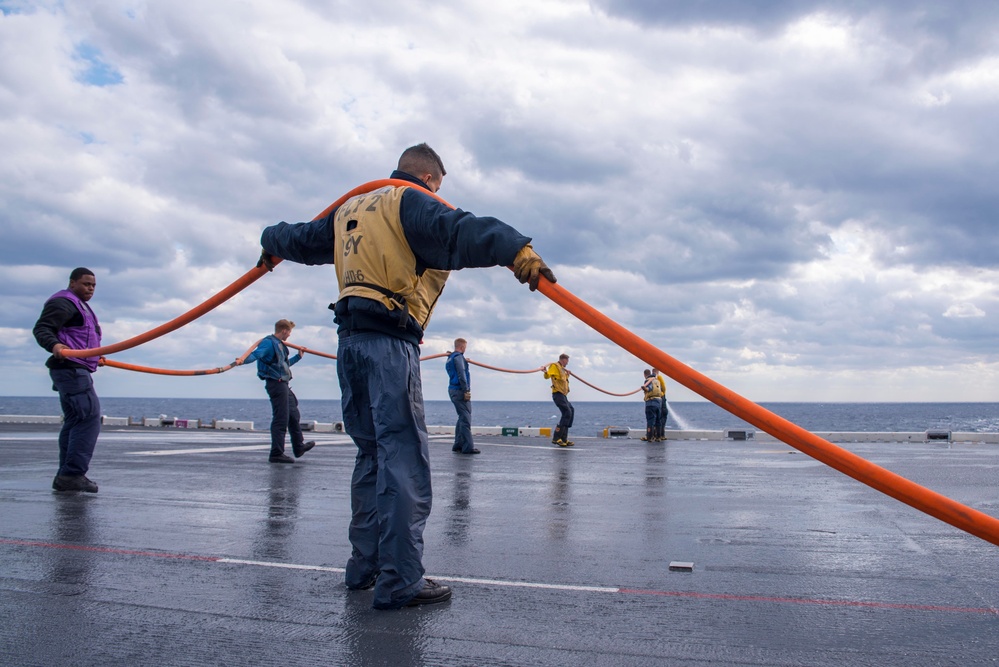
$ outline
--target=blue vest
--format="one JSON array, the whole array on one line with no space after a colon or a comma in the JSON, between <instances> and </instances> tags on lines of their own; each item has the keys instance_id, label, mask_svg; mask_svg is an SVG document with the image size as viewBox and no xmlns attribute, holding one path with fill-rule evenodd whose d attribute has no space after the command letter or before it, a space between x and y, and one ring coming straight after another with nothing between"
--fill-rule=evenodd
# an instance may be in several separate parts
<instances>
[{"instance_id":1,"label":"blue vest","mask_svg":"<svg viewBox=\"0 0 999 667\"><path fill-rule=\"evenodd\" d=\"M289 354L287 346L274 334L267 336L264 340L270 340L271 348L274 354L266 358L262 357L257 359L257 369L258 377L263 380L271 379L289 382L292 378L289 360Z\"/></svg>"},{"instance_id":2,"label":"blue vest","mask_svg":"<svg viewBox=\"0 0 999 667\"><path fill-rule=\"evenodd\" d=\"M462 390L460 379L454 360L457 356L461 356L464 362L464 367L465 385L470 389L470 376L468 363L464 359L462 352L452 352L449 356L445 366L447 372L449 377L449 382L448 389Z\"/></svg>"}]
</instances>

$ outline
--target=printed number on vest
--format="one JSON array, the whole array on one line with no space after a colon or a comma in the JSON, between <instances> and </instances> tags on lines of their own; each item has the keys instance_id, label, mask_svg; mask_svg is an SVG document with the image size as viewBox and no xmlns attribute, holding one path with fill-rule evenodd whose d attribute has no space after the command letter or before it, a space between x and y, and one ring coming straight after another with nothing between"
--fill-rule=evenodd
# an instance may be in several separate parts
<instances>
[{"instance_id":1,"label":"printed number on vest","mask_svg":"<svg viewBox=\"0 0 999 667\"><path fill-rule=\"evenodd\" d=\"M363 235L359 235L355 236L350 236L344 240L344 258L350 255L352 249L354 254L357 254L360 242L363 238Z\"/></svg>"}]
</instances>

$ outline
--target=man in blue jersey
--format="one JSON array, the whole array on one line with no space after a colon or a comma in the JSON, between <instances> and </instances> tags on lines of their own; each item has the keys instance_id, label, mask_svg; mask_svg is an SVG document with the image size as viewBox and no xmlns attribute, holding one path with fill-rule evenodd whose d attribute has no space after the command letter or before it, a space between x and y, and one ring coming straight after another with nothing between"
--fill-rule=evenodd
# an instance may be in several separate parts
<instances>
[{"instance_id":1,"label":"man in blue jersey","mask_svg":"<svg viewBox=\"0 0 999 667\"><path fill-rule=\"evenodd\" d=\"M337 370L345 429L358 448L351 488L352 517L349 532L353 552L346 566L345 583L350 590L374 588L373 607L383 609L443 602L451 598L451 588L423 578L423 533L432 505L428 439L421 386L418 346L450 270L475 267L512 266L517 279L535 291L542 276L554 283L554 275L530 245L531 239L494 217L479 217L459 209L453 209L434 196L447 173L438 154L425 143L405 149L391 178L400 182L354 196L315 221L291 224L282 222L263 230L261 263L269 266L272 256L304 264L334 264L340 295L332 308L339 338Z\"/></svg>"},{"instance_id":2,"label":"man in blue jersey","mask_svg":"<svg viewBox=\"0 0 999 667\"><path fill-rule=\"evenodd\" d=\"M300 361L304 353L300 352L290 358L286 343L296 323L283 318L275 323L275 332L260 341L254 351L238 364L256 361L258 377L265 382L265 388L272 406L270 463L292 464L295 460L285 454L285 436L290 430L294 457L299 458L316 445L314 441L305 442L301 426L301 419L298 400L290 385L292 375L290 367Z\"/></svg>"},{"instance_id":3,"label":"man in blue jersey","mask_svg":"<svg viewBox=\"0 0 999 667\"><path fill-rule=\"evenodd\" d=\"M449 380L448 389L449 397L455 407L458 416L455 431L455 438L452 450L463 454L479 454L480 450L474 447L471 429L471 406L470 377L469 366L463 354L467 348L467 341L461 337L454 340L454 351L449 354L445 367Z\"/></svg>"}]
</instances>

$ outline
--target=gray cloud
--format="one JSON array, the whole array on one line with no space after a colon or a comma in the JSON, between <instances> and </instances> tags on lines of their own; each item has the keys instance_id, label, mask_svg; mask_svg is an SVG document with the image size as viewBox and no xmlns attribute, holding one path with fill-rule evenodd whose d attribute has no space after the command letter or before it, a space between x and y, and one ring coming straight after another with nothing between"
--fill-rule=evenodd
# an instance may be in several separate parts
<instances>
[{"instance_id":1,"label":"gray cloud","mask_svg":"<svg viewBox=\"0 0 999 667\"><path fill-rule=\"evenodd\" d=\"M869 379L841 399L878 397L877 388L926 382L926 397L983 396L960 382L960 369L994 367L996 305L995 177L996 13L989 3L653 3L594 0L592 9L542 1L529 17L485 2L427 12L391 3L248 3L62 6L28 2L0 17L0 136L8 157L0 165L0 223L8 256L1 326L14 331L5 358L44 391L44 373L28 333L45 297L64 286L69 268L84 263L100 274L96 305L114 341L176 316L234 279L256 262L260 229L279 220L305 221L360 182L388 176L402 148L426 139L444 156L449 172L441 194L463 209L505 220L530 236L563 285L625 326L700 369L779 398L800 397L801 386L848 387L857 373ZM451 279L427 335L434 347L462 334L504 366L523 369L569 348L581 374L615 383L640 363L498 269L461 271ZM200 322L130 356L174 367L211 366L242 351L283 315L300 322L295 336L308 345L334 347L327 303L337 297L332 269L285 265ZM331 392L330 369L317 366L303 377L308 387ZM162 381L109 379L115 386L173 393ZM222 378L211 391L244 392L240 380Z\"/></svg>"},{"instance_id":2,"label":"gray cloud","mask_svg":"<svg viewBox=\"0 0 999 667\"><path fill-rule=\"evenodd\" d=\"M964 0L943 4L929 0L899 3L884 0L869 2L854 0L775 0L764 3L751 3L729 0L706 2L685 2L681 0L591 0L591 5L608 15L663 29L680 30L702 27L723 27L753 30L768 38L793 23L811 15L825 14L853 22L871 21L889 37L913 45L915 56L908 65L916 69L931 69L950 66L963 59L995 47L994 27L999 15L999 8L986 0Z\"/></svg>"}]
</instances>

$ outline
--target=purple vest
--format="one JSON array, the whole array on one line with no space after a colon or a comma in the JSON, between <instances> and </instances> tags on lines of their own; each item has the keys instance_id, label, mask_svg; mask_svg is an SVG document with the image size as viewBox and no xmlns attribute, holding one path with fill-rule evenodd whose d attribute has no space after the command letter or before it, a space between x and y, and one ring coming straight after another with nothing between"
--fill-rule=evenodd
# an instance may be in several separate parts
<instances>
[{"instance_id":1,"label":"purple vest","mask_svg":"<svg viewBox=\"0 0 999 667\"><path fill-rule=\"evenodd\" d=\"M90 349L100 347L101 339L97 317L89 306L70 290L61 290L50 297L49 301L55 298L65 298L74 303L84 319L84 325L75 327L63 327L57 333L58 340L63 344L72 349ZM92 357L78 358L69 357L65 359L81 364L92 372L97 371L99 356Z\"/></svg>"}]
</instances>

